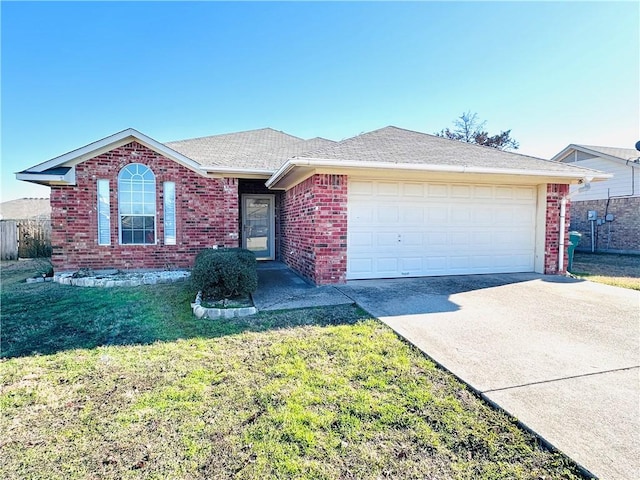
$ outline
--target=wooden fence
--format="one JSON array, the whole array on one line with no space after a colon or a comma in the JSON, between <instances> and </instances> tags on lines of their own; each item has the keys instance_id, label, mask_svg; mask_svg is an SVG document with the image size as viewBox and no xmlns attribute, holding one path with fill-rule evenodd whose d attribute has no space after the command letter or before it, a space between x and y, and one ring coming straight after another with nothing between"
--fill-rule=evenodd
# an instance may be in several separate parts
<instances>
[{"instance_id":1,"label":"wooden fence","mask_svg":"<svg viewBox=\"0 0 640 480\"><path fill-rule=\"evenodd\" d=\"M5 220L0 222L0 259L5 260L14 260L18 258L26 258L51 257L51 225L49 219L25 219L23 220Z\"/></svg>"},{"instance_id":2,"label":"wooden fence","mask_svg":"<svg viewBox=\"0 0 640 480\"><path fill-rule=\"evenodd\" d=\"M0 222L0 260L18 260L18 241L17 222L14 220L4 220Z\"/></svg>"}]
</instances>

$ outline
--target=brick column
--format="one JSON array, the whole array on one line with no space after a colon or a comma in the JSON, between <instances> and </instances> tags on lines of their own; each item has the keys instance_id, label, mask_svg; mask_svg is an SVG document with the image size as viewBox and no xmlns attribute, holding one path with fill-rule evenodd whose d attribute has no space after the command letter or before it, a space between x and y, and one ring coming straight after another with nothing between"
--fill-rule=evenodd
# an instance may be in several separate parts
<instances>
[{"instance_id":1,"label":"brick column","mask_svg":"<svg viewBox=\"0 0 640 480\"><path fill-rule=\"evenodd\" d=\"M318 285L342 283L346 282L347 212L347 177L343 175L316 174L287 191L284 196L283 205L282 236L282 258L285 263L305 277Z\"/></svg>"},{"instance_id":2,"label":"brick column","mask_svg":"<svg viewBox=\"0 0 640 480\"><path fill-rule=\"evenodd\" d=\"M565 216L565 229L562 233L565 239L564 246L564 266L562 271L558 271L558 266L560 239L560 206L561 198L569 193L569 184L547 184L546 207L546 220L544 274L565 274L566 272L568 257L567 249L569 240L570 206L570 201L567 202Z\"/></svg>"}]
</instances>

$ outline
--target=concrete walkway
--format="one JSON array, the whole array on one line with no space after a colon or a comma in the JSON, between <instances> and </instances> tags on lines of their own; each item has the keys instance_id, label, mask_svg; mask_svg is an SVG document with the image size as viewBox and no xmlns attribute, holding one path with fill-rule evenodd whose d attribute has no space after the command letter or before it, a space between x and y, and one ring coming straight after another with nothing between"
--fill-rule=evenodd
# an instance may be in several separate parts
<instances>
[{"instance_id":1,"label":"concrete walkway","mask_svg":"<svg viewBox=\"0 0 640 480\"><path fill-rule=\"evenodd\" d=\"M254 305L260 310L279 310L349 304L354 304L353 300L346 296L333 286L325 286L317 287L308 283L282 263L278 262L258 262L258 288L253 295Z\"/></svg>"},{"instance_id":2,"label":"concrete walkway","mask_svg":"<svg viewBox=\"0 0 640 480\"><path fill-rule=\"evenodd\" d=\"M505 274L387 280L352 281L338 289L482 394L518 419L550 443L602 479L640 479L640 292L562 277L531 274Z\"/></svg>"}]
</instances>

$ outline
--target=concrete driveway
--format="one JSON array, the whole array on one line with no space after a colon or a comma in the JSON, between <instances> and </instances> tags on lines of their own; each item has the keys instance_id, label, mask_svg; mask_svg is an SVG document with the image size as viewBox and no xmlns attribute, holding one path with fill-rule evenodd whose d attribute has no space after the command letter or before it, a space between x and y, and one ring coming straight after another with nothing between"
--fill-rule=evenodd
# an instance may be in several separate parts
<instances>
[{"instance_id":1,"label":"concrete driveway","mask_svg":"<svg viewBox=\"0 0 640 480\"><path fill-rule=\"evenodd\" d=\"M380 319L431 357L595 475L604 479L640 479L640 292L562 277L531 274L502 274L410 279L352 281L338 288L370 313Z\"/></svg>"}]
</instances>

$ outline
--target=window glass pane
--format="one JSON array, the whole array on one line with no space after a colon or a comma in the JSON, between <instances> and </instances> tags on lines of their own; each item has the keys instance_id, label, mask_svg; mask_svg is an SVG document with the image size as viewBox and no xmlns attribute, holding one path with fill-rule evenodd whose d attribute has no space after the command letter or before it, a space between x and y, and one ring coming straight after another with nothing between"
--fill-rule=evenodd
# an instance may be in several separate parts
<instances>
[{"instance_id":1,"label":"window glass pane","mask_svg":"<svg viewBox=\"0 0 640 480\"><path fill-rule=\"evenodd\" d=\"M151 215L155 213L155 207L154 205L146 204L143 207L143 211L142 213L149 215Z\"/></svg>"},{"instance_id":2,"label":"window glass pane","mask_svg":"<svg viewBox=\"0 0 640 480\"><path fill-rule=\"evenodd\" d=\"M155 243L156 187L154 174L147 166L140 164L129 164L120 171L118 179L118 208L121 216L120 227L121 233L120 237L122 243L135 244L144 244Z\"/></svg>"},{"instance_id":3,"label":"window glass pane","mask_svg":"<svg viewBox=\"0 0 640 480\"><path fill-rule=\"evenodd\" d=\"M133 243L133 239L132 232L131 230L123 230L122 233L122 243L125 244L129 244Z\"/></svg>"},{"instance_id":4,"label":"window glass pane","mask_svg":"<svg viewBox=\"0 0 640 480\"><path fill-rule=\"evenodd\" d=\"M110 245L111 242L110 237L110 208L109 185L109 180L98 180L97 184L98 204L98 245Z\"/></svg>"},{"instance_id":5,"label":"window glass pane","mask_svg":"<svg viewBox=\"0 0 640 480\"><path fill-rule=\"evenodd\" d=\"M176 230L175 207L175 182L164 182L164 243L168 245L176 245Z\"/></svg>"}]
</instances>

